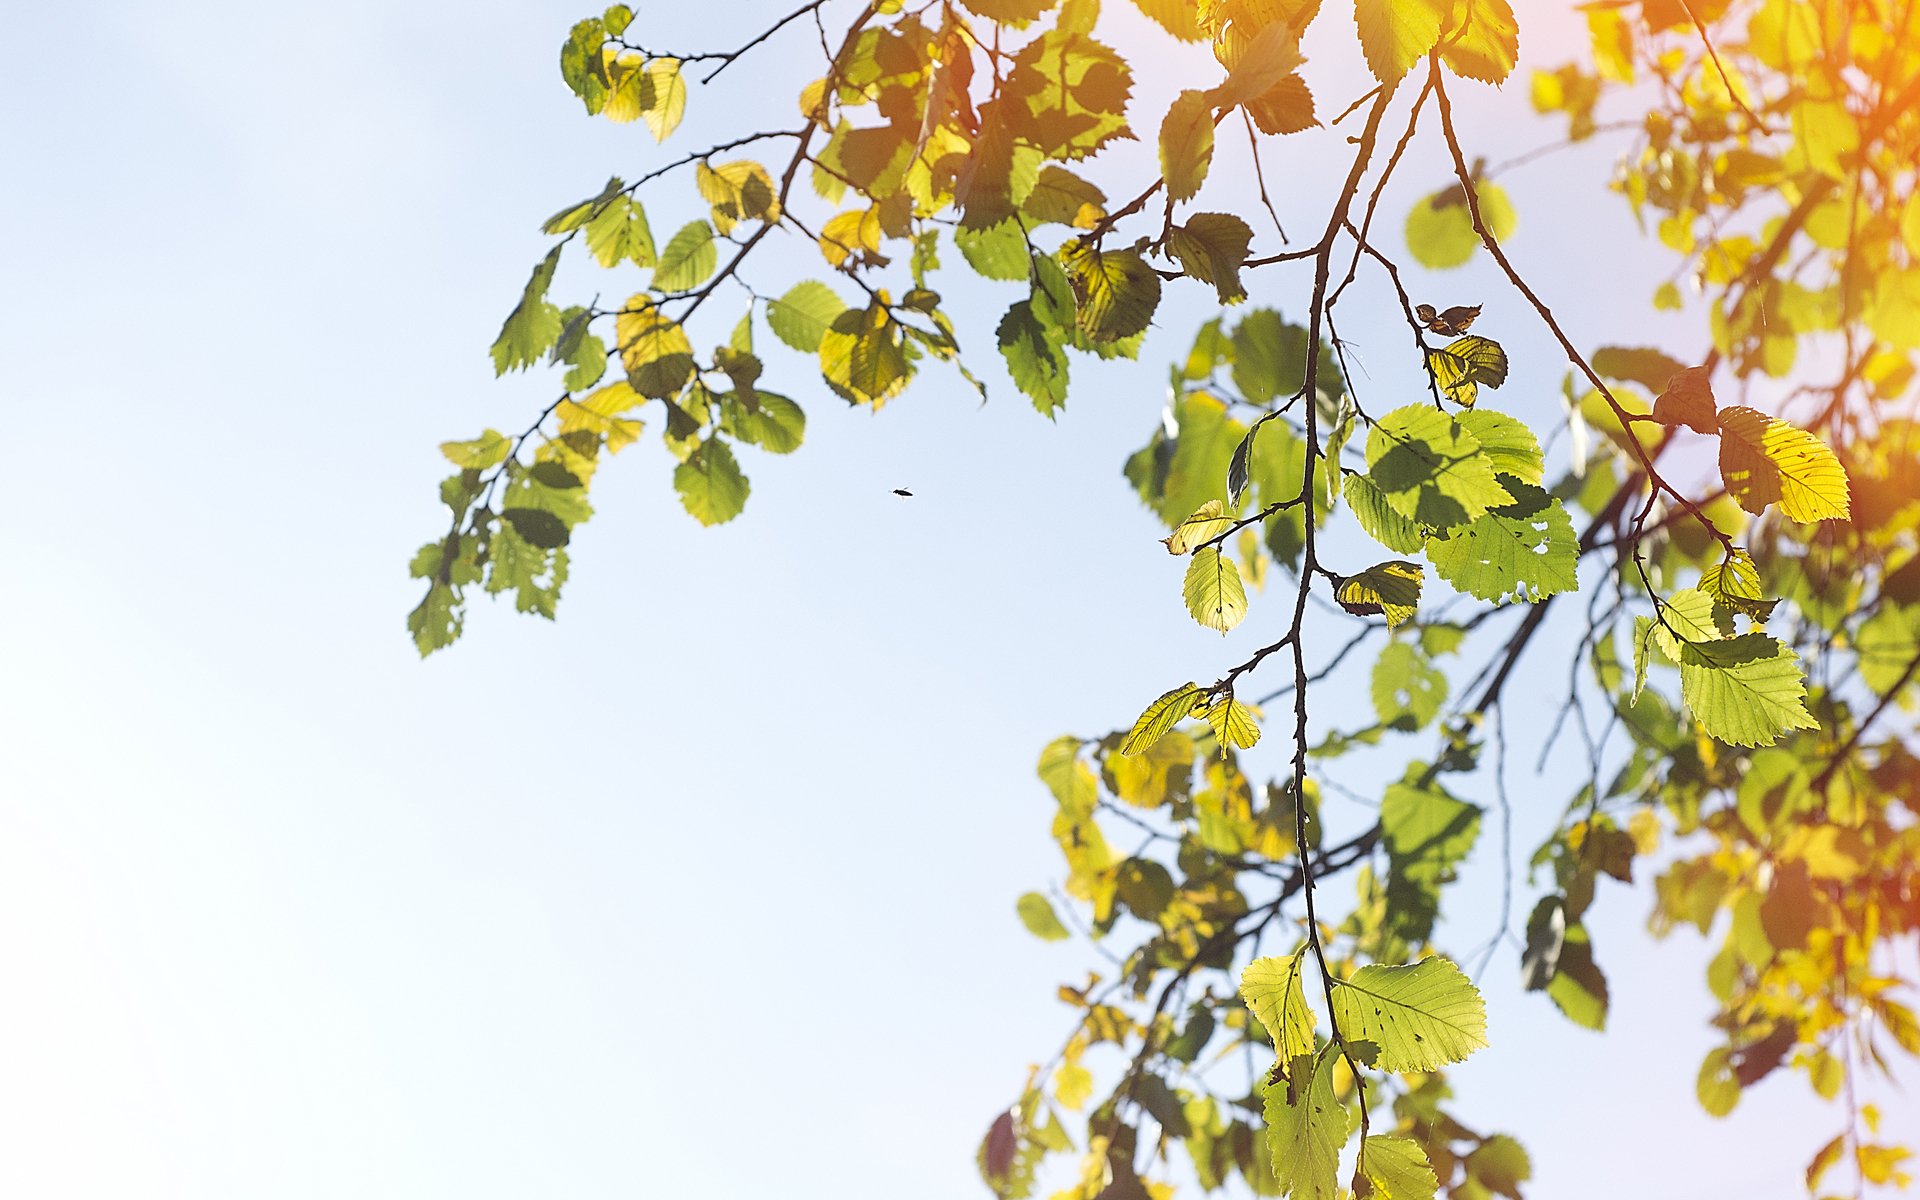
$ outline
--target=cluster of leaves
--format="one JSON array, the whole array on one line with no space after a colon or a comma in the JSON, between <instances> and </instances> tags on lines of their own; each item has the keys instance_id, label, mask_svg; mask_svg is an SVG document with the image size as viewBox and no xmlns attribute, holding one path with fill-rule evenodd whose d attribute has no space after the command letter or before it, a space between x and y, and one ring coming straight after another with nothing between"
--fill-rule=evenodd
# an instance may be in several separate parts
<instances>
[{"instance_id":1,"label":"cluster of leaves","mask_svg":"<svg viewBox=\"0 0 1920 1200\"><path fill-rule=\"evenodd\" d=\"M409 621L422 654L452 643L474 584L551 618L598 462L643 436L642 411L656 402L682 505L707 525L738 516L749 493L734 447L793 452L806 430L800 406L762 383L790 351L808 364L797 384L874 411L900 397L929 358L974 384L936 278L945 263L1011 289L992 334L1008 377L1042 415L1068 403L1074 355L1135 358L1174 284L1202 303L1244 304L1253 271L1295 263L1312 274L1285 304L1210 319L1170 373L1170 402L1124 477L1165 529L1189 616L1224 636L1257 624L1279 632L1214 681L1169 688L1124 729L1050 744L1039 763L1066 872L1057 893L1022 896L1019 917L1040 938L1090 937L1117 969L1059 993L1076 1015L1067 1043L989 1126L978 1167L998 1195L1030 1196L1050 1154L1079 1161L1059 1200L1166 1198L1177 1164L1209 1192L1236 1180L1258 1195L1517 1198L1532 1166L1513 1137L1477 1133L1453 1110L1446 1073L1487 1039L1479 992L1435 944L1446 894L1473 854L1506 749L1505 693L1560 596L1586 594L1585 620L1566 625L1567 692L1541 760L1576 732L1587 770L1537 853L1518 977L1581 1027L1605 1028L1609 987L1587 920L1603 877L1627 886L1656 859L1654 930L1690 925L1721 939L1706 980L1726 1042L1701 1064L1698 1099L1717 1114L1783 1066L1848 1108L1844 1127L1809 1163L1810 1190L1844 1160L1862 1183L1902 1183L1904 1149L1877 1139L1853 1080L1920 1042L1889 947L1920 927L1918 759L1882 723L1920 698L1920 430L1890 408L1910 392L1920 340L1920 15L1840 0L1609 0L1586 6L1594 61L1533 74L1533 107L1567 117L1567 143L1636 130L1615 185L1683 261L1653 305L1686 314L1689 284L1710 342L1687 361L1647 347L1580 349L1502 247L1518 217L1493 168L1467 160L1449 88L1507 82L1519 62L1519 23L1506 0L1358 0L1328 21L1316 0L1132 0L1174 40L1206 45L1218 67L1158 114L1154 179L1103 169L1131 128L1135 64L1101 37L1100 0L871 0L831 40L817 0L731 53L649 51L625 5L578 23L562 51L562 76L590 113L672 134L688 104L687 69L710 62L709 80L790 24L814 17L827 61L799 98L799 122L670 159L554 215L545 254L493 346L497 370L561 369L562 392L522 433L446 443L451 528L413 562L430 590ZM1352 149L1322 234L1303 248L1257 250L1253 201L1221 202L1220 133L1243 127L1254 167L1290 138L1324 137ZM1414 263L1441 271L1487 253L1512 284L1511 304L1415 305L1374 221L1396 167L1434 108L1454 177L1413 200L1402 232ZM1349 371L1337 308L1364 262L1380 269L1408 330L1407 387L1376 404ZM1566 355L1565 425L1549 436L1494 402L1535 318ZM1376 87L1324 122L1304 67L1308 35L1357 40ZM651 272L623 305L563 305L548 298L570 244L603 269ZM748 258L776 230L816 246L825 277L760 289ZM1258 788L1242 769L1275 703L1288 706L1281 776ZM1333 712L1314 686L1365 652L1371 712ZM695 351L694 320L726 286L745 302L709 355ZM647 214L673 211L659 189L690 177L697 207L661 246ZM1354 828L1322 829L1330 793L1364 801ZM1249 685L1268 662L1291 662L1291 678L1260 695ZM1271 621L1251 601L1282 578L1293 588ZM1339 874L1353 883L1345 913L1324 911ZM1788 384L1836 354L1833 378ZM1388 154L1381 133L1392 111L1406 122Z\"/></svg>"}]
</instances>

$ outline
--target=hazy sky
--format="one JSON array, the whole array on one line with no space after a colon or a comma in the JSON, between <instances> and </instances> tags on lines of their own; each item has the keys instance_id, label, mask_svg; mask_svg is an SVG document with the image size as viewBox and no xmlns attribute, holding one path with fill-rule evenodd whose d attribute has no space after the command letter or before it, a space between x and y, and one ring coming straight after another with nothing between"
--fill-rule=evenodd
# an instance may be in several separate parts
<instances>
[{"instance_id":1,"label":"hazy sky","mask_svg":"<svg viewBox=\"0 0 1920 1200\"><path fill-rule=\"evenodd\" d=\"M805 32L745 62L663 151L641 129L588 120L557 77L556 47L587 6L555 0L348 0L312 5L111 3L14 5L0 47L0 270L14 296L0 335L11 504L0 538L12 583L0 592L0 1186L21 1197L880 1197L979 1197L972 1154L986 1124L1071 1029L1052 989L1099 962L1083 943L1036 944L1014 918L1013 899L1061 874L1034 760L1047 739L1122 725L1160 689L1244 658L1256 631L1220 643L1179 611L1178 576L1117 470L1159 419L1167 362L1210 309L1198 289L1167 310L1139 365L1075 366L1084 387L1051 425L1005 385L990 350L997 305L964 308L963 334L997 391L987 407L938 369L877 418L846 411L790 357L773 362L812 417L807 447L785 461L743 451L755 494L740 521L705 531L680 512L655 438L602 470L558 624L477 603L462 645L423 664L405 636L411 552L439 529L437 441L515 425L554 389L542 373L495 382L485 349L537 255L546 214L744 121L787 121L812 61ZM1692 1100L1698 1058L1713 1043L1699 938L1648 945L1646 893L1604 888L1595 933L1614 990L1611 1032L1589 1035L1519 988L1511 952L1486 972L1494 1046L1456 1073L1464 1117L1529 1145L1540 1197L1798 1195L1798 1170L1841 1118L1784 1075L1714 1122ZM1522 215L1513 250L1588 341L1662 339L1684 357L1699 330L1649 327L1646 296L1670 263L1604 192L1605 154L1548 159L1505 178ZM726 47L783 4L641 5L649 41ZM1549 139L1518 85L1465 100L1461 118L1494 160ZM1343 145L1329 136L1276 163L1271 183L1302 232ZM1494 927L1501 865L1486 838L1448 940L1465 953ZM1556 418L1559 367L1537 340L1500 399L1544 429ZM1477 266L1430 286L1526 340L1525 312ZM1515 775L1517 854L1551 824L1569 785ZM1388 231L1444 168L1416 154L1388 204ZM1200 55L1142 84L1144 129ZM1560 62L1573 42L1530 27L1525 66ZM1299 276L1255 280L1256 300L1297 312ZM1405 336L1385 307L1378 332L1344 330L1387 360ZM561 295L628 288L568 268ZM1543 655L1518 707L1553 695Z\"/></svg>"}]
</instances>

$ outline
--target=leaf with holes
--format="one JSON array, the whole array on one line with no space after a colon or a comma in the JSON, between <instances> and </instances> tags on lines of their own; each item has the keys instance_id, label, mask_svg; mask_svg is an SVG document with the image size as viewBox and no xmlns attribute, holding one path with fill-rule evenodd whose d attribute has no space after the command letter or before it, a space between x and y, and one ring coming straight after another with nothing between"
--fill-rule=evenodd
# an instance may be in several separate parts
<instances>
[{"instance_id":1,"label":"leaf with holes","mask_svg":"<svg viewBox=\"0 0 1920 1200\"><path fill-rule=\"evenodd\" d=\"M1446 1064L1460 1062L1487 1045L1485 1007L1479 992L1454 963L1437 955L1406 966L1367 965L1336 985L1333 994L1334 1021L1346 1042L1370 1041L1380 1047L1376 1065L1387 1071L1429 1071Z\"/></svg>"}]
</instances>

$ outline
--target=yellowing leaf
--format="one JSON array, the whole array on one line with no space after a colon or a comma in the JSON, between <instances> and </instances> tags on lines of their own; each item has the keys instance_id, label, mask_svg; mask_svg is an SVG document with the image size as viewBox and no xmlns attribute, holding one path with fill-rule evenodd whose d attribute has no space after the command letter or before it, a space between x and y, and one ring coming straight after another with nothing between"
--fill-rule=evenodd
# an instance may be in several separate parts
<instances>
[{"instance_id":1,"label":"yellowing leaf","mask_svg":"<svg viewBox=\"0 0 1920 1200\"><path fill-rule=\"evenodd\" d=\"M1225 515L1222 501L1216 499L1208 501L1179 524L1170 536L1162 541L1170 553L1177 556L1190 553L1198 543L1207 541L1225 532L1232 525L1232 518Z\"/></svg>"},{"instance_id":2,"label":"yellowing leaf","mask_svg":"<svg viewBox=\"0 0 1920 1200\"><path fill-rule=\"evenodd\" d=\"M739 223L745 221L774 221L778 219L779 207L773 180L763 164L749 160L738 160L710 167L705 161L696 164L696 185L700 194L711 204L714 224L722 234L729 233Z\"/></svg>"},{"instance_id":3,"label":"yellowing leaf","mask_svg":"<svg viewBox=\"0 0 1920 1200\"><path fill-rule=\"evenodd\" d=\"M1161 279L1139 254L1131 250L1103 251L1091 244L1068 242L1059 253L1077 304L1076 319L1079 329L1093 342L1111 342L1146 331L1161 295Z\"/></svg>"},{"instance_id":4,"label":"yellowing leaf","mask_svg":"<svg viewBox=\"0 0 1920 1200\"><path fill-rule=\"evenodd\" d=\"M665 316L644 292L634 296L616 318L616 336L623 364L633 387L643 396L656 399L672 396L692 378L696 367L690 340L679 323Z\"/></svg>"},{"instance_id":5,"label":"yellowing leaf","mask_svg":"<svg viewBox=\"0 0 1920 1200\"><path fill-rule=\"evenodd\" d=\"M1719 413L1721 436L1720 466L1727 489L1746 511L1759 514L1768 503L1777 503L1786 517L1803 523L1850 517L1849 478L1833 453L1814 435L1750 408L1735 406Z\"/></svg>"},{"instance_id":6,"label":"yellowing leaf","mask_svg":"<svg viewBox=\"0 0 1920 1200\"><path fill-rule=\"evenodd\" d=\"M1237 749L1249 748L1259 743L1261 732L1253 716L1253 710L1228 695L1218 700L1206 710L1205 717L1222 744Z\"/></svg>"},{"instance_id":7,"label":"yellowing leaf","mask_svg":"<svg viewBox=\"0 0 1920 1200\"><path fill-rule=\"evenodd\" d=\"M1182 720L1194 714L1203 704L1204 693L1196 684L1189 682L1169 691L1157 699L1144 710L1120 745L1118 753L1128 756L1136 755L1150 747Z\"/></svg>"},{"instance_id":8,"label":"yellowing leaf","mask_svg":"<svg viewBox=\"0 0 1920 1200\"><path fill-rule=\"evenodd\" d=\"M580 399L563 401L556 410L561 432L586 431L603 435L609 452L616 452L638 439L643 429L642 421L622 416L645 401L627 381L618 381L607 385Z\"/></svg>"},{"instance_id":9,"label":"yellowing leaf","mask_svg":"<svg viewBox=\"0 0 1920 1200\"><path fill-rule=\"evenodd\" d=\"M1225 634L1240 622L1248 609L1243 581L1236 563L1222 555L1216 546L1205 546L1194 553L1186 573L1183 592L1188 611L1201 625Z\"/></svg>"},{"instance_id":10,"label":"yellowing leaf","mask_svg":"<svg viewBox=\"0 0 1920 1200\"><path fill-rule=\"evenodd\" d=\"M1423 578L1423 570L1418 564L1399 560L1391 560L1371 567L1357 575L1344 580L1336 587L1335 598L1344 610L1355 615L1384 615L1390 628L1395 628L1412 617L1417 610Z\"/></svg>"},{"instance_id":11,"label":"yellowing leaf","mask_svg":"<svg viewBox=\"0 0 1920 1200\"><path fill-rule=\"evenodd\" d=\"M1277 1052L1278 1064L1283 1075L1297 1057L1311 1054L1315 1045L1315 1018L1305 999L1302 981L1304 954L1257 958L1241 972L1240 993L1247 1006L1267 1032Z\"/></svg>"}]
</instances>

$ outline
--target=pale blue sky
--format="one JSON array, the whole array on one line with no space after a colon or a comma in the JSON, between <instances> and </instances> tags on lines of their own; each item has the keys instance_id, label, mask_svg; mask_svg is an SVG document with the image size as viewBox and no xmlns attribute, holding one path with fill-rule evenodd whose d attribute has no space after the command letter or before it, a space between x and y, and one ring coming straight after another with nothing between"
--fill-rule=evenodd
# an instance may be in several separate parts
<instances>
[{"instance_id":1,"label":"pale blue sky","mask_svg":"<svg viewBox=\"0 0 1920 1200\"><path fill-rule=\"evenodd\" d=\"M0 600L0 1190L23 1197L820 1197L979 1197L972 1153L988 1121L1070 1029L1052 988L1099 961L1084 944L1038 945L1013 917L1014 897L1060 875L1034 759L1051 736L1112 728L1173 681L1214 675L1258 644L1262 609L1227 644L1187 622L1156 529L1117 476L1164 403L1164 364L1210 309L1196 290L1165 312L1140 364L1091 368L1060 422L1040 420L995 369L989 331L1005 298L962 307L966 340L997 391L987 407L938 370L877 418L845 411L790 358L774 362L812 418L807 447L786 461L745 453L755 495L739 522L704 531L678 510L656 440L603 470L557 625L478 603L461 646L422 664L405 637L406 559L439 528L437 441L519 423L554 387L542 374L495 382L485 349L541 247L540 218L663 157L641 129L588 121L557 78L556 47L585 6L561 0L352 0L308 6L156 2L13 6L0 56L0 269L15 295L0 336L12 506L0 538L13 580ZM1606 890L1595 932L1614 987L1613 1031L1597 1038L1520 991L1511 953L1486 973L1494 1046L1457 1074L1464 1116L1527 1142L1541 1197L1798 1194L1797 1172L1840 1119L1783 1076L1716 1123L1691 1098L1710 1011L1697 938L1648 947L1645 895ZM1595 156L1550 159L1508 180L1522 215L1513 250L1590 341L1690 340L1647 324L1646 295L1669 261L1638 238ZM724 96L697 95L672 154L745 120L788 121L811 39L805 31L737 67ZM1561 367L1479 266L1434 285L1511 328L1517 369L1501 401L1547 429ZM730 1L641 11L666 45L727 46L784 6ZM1493 159L1548 138L1516 87L1461 104ZM1304 233L1340 145L1330 137L1271 168L1292 226ZM1465 953L1493 928L1500 865L1487 838L1451 941ZM1551 822L1569 784L1515 775L1517 855ZM1443 180L1439 160L1415 155L1385 219ZM1384 307L1379 332L1344 330L1387 364L1405 336ZM1298 276L1256 280L1256 299L1296 312ZM1528 63L1557 63L1572 43L1529 31ZM1149 129L1177 80L1170 65L1136 118ZM619 289L569 268L561 292Z\"/></svg>"}]
</instances>

